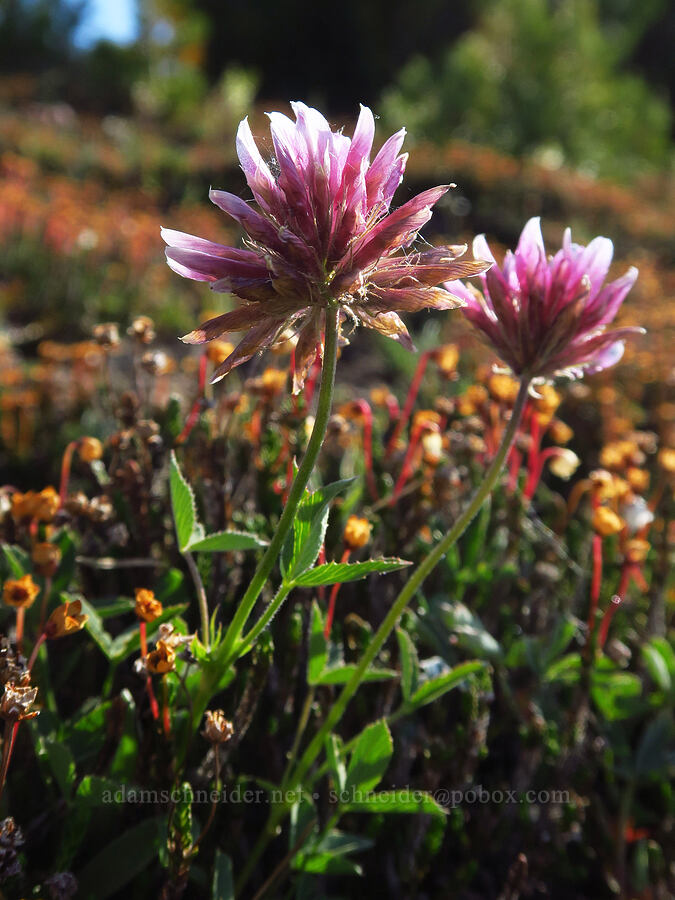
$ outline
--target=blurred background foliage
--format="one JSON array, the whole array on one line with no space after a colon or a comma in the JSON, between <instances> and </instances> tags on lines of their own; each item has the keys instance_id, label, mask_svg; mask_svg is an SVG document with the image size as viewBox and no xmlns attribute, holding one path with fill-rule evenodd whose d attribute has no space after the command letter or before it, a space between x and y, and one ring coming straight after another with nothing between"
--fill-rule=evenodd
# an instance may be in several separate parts
<instances>
[{"instance_id":1,"label":"blurred background foliage","mask_svg":"<svg viewBox=\"0 0 675 900\"><path fill-rule=\"evenodd\" d=\"M263 99L298 97L350 116L359 101L374 106L394 128L405 122L413 137L440 143L456 138L489 145L511 154L530 156L617 178L672 165L675 76L672 48L675 37L675 8L665 0L464 0L454 3L426 0L412 9L402 0L342 3L329 20L324 8L307 0L282 3L260 0L241 5L213 0L139 0L137 39L123 47L103 40L83 49L77 45L77 30L87 12L87 0L4 0L0 6L0 72L30 75L40 100L66 100L81 109L103 113L137 113L191 135L201 128L218 135L228 114L236 118L258 92Z\"/></svg>"}]
</instances>

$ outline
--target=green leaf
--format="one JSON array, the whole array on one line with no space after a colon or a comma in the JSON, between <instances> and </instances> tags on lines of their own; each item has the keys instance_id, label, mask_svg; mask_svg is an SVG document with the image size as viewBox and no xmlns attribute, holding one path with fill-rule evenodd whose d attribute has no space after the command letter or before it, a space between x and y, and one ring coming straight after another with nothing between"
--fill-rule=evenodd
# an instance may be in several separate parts
<instances>
[{"instance_id":1,"label":"green leaf","mask_svg":"<svg viewBox=\"0 0 675 900\"><path fill-rule=\"evenodd\" d=\"M444 674L423 683L403 705L407 713L432 702L459 685L468 677L484 669L486 664L478 659L461 664Z\"/></svg>"},{"instance_id":2,"label":"green leaf","mask_svg":"<svg viewBox=\"0 0 675 900\"><path fill-rule=\"evenodd\" d=\"M121 597L112 603L95 607L97 614L101 619L110 618L126 614L134 609L135 605L135 601L127 597Z\"/></svg>"},{"instance_id":3,"label":"green leaf","mask_svg":"<svg viewBox=\"0 0 675 900\"><path fill-rule=\"evenodd\" d=\"M38 758L44 759L47 763L54 779L64 797L69 798L76 774L76 767L70 749L65 743L42 737L37 741L36 750Z\"/></svg>"},{"instance_id":4,"label":"green leaf","mask_svg":"<svg viewBox=\"0 0 675 900\"><path fill-rule=\"evenodd\" d=\"M386 573L395 571L412 563L395 558L385 558L364 561L351 564L345 563L331 562L317 566L305 572L293 580L295 587L309 587L351 582L361 579L372 573Z\"/></svg>"},{"instance_id":5,"label":"green leaf","mask_svg":"<svg viewBox=\"0 0 675 900\"><path fill-rule=\"evenodd\" d=\"M251 550L267 547L267 542L253 534L234 531L223 531L210 534L200 540L189 542L188 551L209 552L221 552Z\"/></svg>"},{"instance_id":6,"label":"green leaf","mask_svg":"<svg viewBox=\"0 0 675 900\"><path fill-rule=\"evenodd\" d=\"M82 900L105 900L127 885L152 862L156 860L162 843L166 840L166 819L146 819L132 827L106 845L104 849L89 861L77 876L79 884L78 898Z\"/></svg>"},{"instance_id":7,"label":"green leaf","mask_svg":"<svg viewBox=\"0 0 675 900\"><path fill-rule=\"evenodd\" d=\"M345 785L345 791L357 791L367 792L373 790L381 780L389 764L393 751L393 743L390 731L385 721L381 720L366 727L360 734L350 758Z\"/></svg>"},{"instance_id":8,"label":"green leaf","mask_svg":"<svg viewBox=\"0 0 675 900\"><path fill-rule=\"evenodd\" d=\"M667 780L667 769L675 760L673 741L675 734L675 728L670 712L663 712L650 722L644 731L636 752L634 767L636 777L642 778L662 772Z\"/></svg>"},{"instance_id":9,"label":"green leaf","mask_svg":"<svg viewBox=\"0 0 675 900\"><path fill-rule=\"evenodd\" d=\"M183 552L189 549L190 545L204 539L204 528L198 520L193 491L182 474L176 458L175 451L172 450L170 460L170 486L171 502L179 549Z\"/></svg>"},{"instance_id":10,"label":"green leaf","mask_svg":"<svg viewBox=\"0 0 675 900\"><path fill-rule=\"evenodd\" d=\"M356 664L346 664L344 665L331 667L323 670L315 679L314 684L327 686L345 684L351 679L357 669ZM369 668L363 675L362 682L372 682L383 681L398 677L398 672L392 669L378 668Z\"/></svg>"},{"instance_id":11,"label":"green leaf","mask_svg":"<svg viewBox=\"0 0 675 900\"><path fill-rule=\"evenodd\" d=\"M281 559L282 575L286 583L294 582L303 572L312 567L319 553L327 528L330 505L334 498L355 479L350 478L335 482L311 493L307 492L298 506L292 534L285 543Z\"/></svg>"},{"instance_id":12,"label":"green leaf","mask_svg":"<svg viewBox=\"0 0 675 900\"><path fill-rule=\"evenodd\" d=\"M503 656L503 651L500 645L487 630L479 618L464 604L457 602L451 604L445 601L441 601L435 605L446 628L453 633L453 641L455 645L475 655L488 660L501 660Z\"/></svg>"},{"instance_id":13,"label":"green leaf","mask_svg":"<svg viewBox=\"0 0 675 900\"><path fill-rule=\"evenodd\" d=\"M326 740L325 748L326 750L326 758L336 787L338 791L344 790L346 779L346 769L343 757L343 743L341 738L331 733Z\"/></svg>"},{"instance_id":14,"label":"green leaf","mask_svg":"<svg viewBox=\"0 0 675 900\"><path fill-rule=\"evenodd\" d=\"M328 645L324 633L324 624L321 612L316 601L313 601L311 611L311 619L309 639L309 649L307 675L307 681L310 686L316 684L326 665L328 654Z\"/></svg>"},{"instance_id":15,"label":"green leaf","mask_svg":"<svg viewBox=\"0 0 675 900\"><path fill-rule=\"evenodd\" d=\"M212 883L211 900L234 900L235 895L234 890L234 882L231 858L218 849L216 849L213 879Z\"/></svg>"},{"instance_id":16,"label":"green leaf","mask_svg":"<svg viewBox=\"0 0 675 900\"><path fill-rule=\"evenodd\" d=\"M581 671L581 657L579 653L572 653L563 657L550 665L544 674L544 680L548 682L558 682L569 685L578 683Z\"/></svg>"},{"instance_id":17,"label":"green leaf","mask_svg":"<svg viewBox=\"0 0 675 900\"><path fill-rule=\"evenodd\" d=\"M419 678L419 662L417 652L414 644L408 632L401 628L397 628L396 635L399 647L399 651L401 664L401 688L404 700L408 700L413 692L417 689Z\"/></svg>"},{"instance_id":18,"label":"green leaf","mask_svg":"<svg viewBox=\"0 0 675 900\"><path fill-rule=\"evenodd\" d=\"M591 675L591 692L592 698L597 708L607 721L614 721L626 718L637 712L642 691L642 682L636 674L614 670L602 671L596 669Z\"/></svg>"},{"instance_id":19,"label":"green leaf","mask_svg":"<svg viewBox=\"0 0 675 900\"><path fill-rule=\"evenodd\" d=\"M104 777L92 775L85 775L79 785L76 792L76 800L79 805L91 808L110 803L116 792L124 789L122 783Z\"/></svg>"},{"instance_id":20,"label":"green leaf","mask_svg":"<svg viewBox=\"0 0 675 900\"><path fill-rule=\"evenodd\" d=\"M292 869L307 873L333 875L362 875L362 868L356 863L341 856L328 853L307 854L299 853L294 858L291 864Z\"/></svg>"},{"instance_id":21,"label":"green leaf","mask_svg":"<svg viewBox=\"0 0 675 900\"><path fill-rule=\"evenodd\" d=\"M80 598L82 606L82 612L88 616L85 628L102 651L109 661L113 659L112 648L113 639L105 629L97 611L86 599ZM61 601L74 599L66 594L60 594Z\"/></svg>"},{"instance_id":22,"label":"green leaf","mask_svg":"<svg viewBox=\"0 0 675 900\"><path fill-rule=\"evenodd\" d=\"M29 569L30 565L28 555L19 546L13 546L3 543L0 546L12 578L21 578Z\"/></svg>"},{"instance_id":23,"label":"green leaf","mask_svg":"<svg viewBox=\"0 0 675 900\"><path fill-rule=\"evenodd\" d=\"M667 659L661 649L653 640L652 642L641 647L641 653L650 676L659 689L667 693L670 692L673 686L673 681Z\"/></svg>"},{"instance_id":24,"label":"green leaf","mask_svg":"<svg viewBox=\"0 0 675 900\"><path fill-rule=\"evenodd\" d=\"M369 795L364 799L347 803L342 809L346 812L368 813L375 814L389 813L404 814L429 814L440 817L445 817L448 813L431 795L424 792L407 789L387 791Z\"/></svg>"}]
</instances>

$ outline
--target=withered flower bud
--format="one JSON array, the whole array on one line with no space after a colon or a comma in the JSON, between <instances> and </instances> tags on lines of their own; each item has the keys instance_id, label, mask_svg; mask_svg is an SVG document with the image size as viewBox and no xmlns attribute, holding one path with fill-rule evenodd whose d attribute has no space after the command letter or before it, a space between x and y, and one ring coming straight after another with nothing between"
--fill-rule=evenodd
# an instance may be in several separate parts
<instances>
[{"instance_id":1,"label":"withered flower bud","mask_svg":"<svg viewBox=\"0 0 675 900\"><path fill-rule=\"evenodd\" d=\"M95 326L93 330L93 335L96 342L99 346L107 348L114 349L118 347L120 342L120 337L117 323L100 323Z\"/></svg>"},{"instance_id":2,"label":"withered flower bud","mask_svg":"<svg viewBox=\"0 0 675 900\"><path fill-rule=\"evenodd\" d=\"M70 515L75 516L86 515L89 510L89 501L84 493L78 491L68 496L64 504L65 508Z\"/></svg>"},{"instance_id":3,"label":"withered flower bud","mask_svg":"<svg viewBox=\"0 0 675 900\"><path fill-rule=\"evenodd\" d=\"M223 710L208 710L205 714L205 723L202 735L207 741L213 744L219 744L224 743L230 740L234 733L233 724L225 716Z\"/></svg>"},{"instance_id":4,"label":"withered flower bud","mask_svg":"<svg viewBox=\"0 0 675 900\"><path fill-rule=\"evenodd\" d=\"M0 824L0 883L4 883L8 879L20 875L22 870L18 855L20 849L24 843L23 831L15 824L13 817L6 817Z\"/></svg>"},{"instance_id":5,"label":"withered flower bud","mask_svg":"<svg viewBox=\"0 0 675 900\"><path fill-rule=\"evenodd\" d=\"M25 719L33 718L38 715L39 711L31 709L37 697L38 687L18 686L11 682L7 682L0 700L0 717L11 723L15 723Z\"/></svg>"},{"instance_id":6,"label":"withered flower bud","mask_svg":"<svg viewBox=\"0 0 675 900\"><path fill-rule=\"evenodd\" d=\"M159 376L167 374L175 370L175 366L174 361L163 351L149 351L144 353L141 359L141 367L149 374L153 376Z\"/></svg>"},{"instance_id":7,"label":"withered flower bud","mask_svg":"<svg viewBox=\"0 0 675 900\"><path fill-rule=\"evenodd\" d=\"M112 519L114 512L114 508L107 494L92 499L88 506L88 514L92 521L96 523L103 523Z\"/></svg>"},{"instance_id":8,"label":"withered flower bud","mask_svg":"<svg viewBox=\"0 0 675 900\"><path fill-rule=\"evenodd\" d=\"M25 686L30 684L30 673L26 665L26 660L10 643L6 636L0 639L0 684L4 685L11 682L19 686Z\"/></svg>"},{"instance_id":9,"label":"withered flower bud","mask_svg":"<svg viewBox=\"0 0 675 900\"><path fill-rule=\"evenodd\" d=\"M128 329L128 334L141 343L148 345L155 339L156 334L154 328L154 322L150 317L141 315L135 318Z\"/></svg>"}]
</instances>

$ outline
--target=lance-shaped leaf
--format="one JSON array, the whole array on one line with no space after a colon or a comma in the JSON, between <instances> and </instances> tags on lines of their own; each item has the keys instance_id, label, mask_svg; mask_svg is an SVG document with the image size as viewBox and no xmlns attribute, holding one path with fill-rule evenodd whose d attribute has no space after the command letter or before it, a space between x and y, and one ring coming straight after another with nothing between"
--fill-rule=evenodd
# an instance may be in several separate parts
<instances>
[{"instance_id":1,"label":"lance-shaped leaf","mask_svg":"<svg viewBox=\"0 0 675 900\"><path fill-rule=\"evenodd\" d=\"M179 549L183 552L187 550L191 544L204 539L204 529L197 517L194 495L191 488L185 479L180 469L174 452L172 451L170 459L170 488L172 508Z\"/></svg>"},{"instance_id":2,"label":"lance-shaped leaf","mask_svg":"<svg viewBox=\"0 0 675 900\"><path fill-rule=\"evenodd\" d=\"M365 561L351 564L347 563L331 562L318 566L303 573L294 580L295 587L309 587L350 582L362 579L371 574L376 573L381 574L395 571L411 564L410 562L396 558L385 558Z\"/></svg>"}]
</instances>

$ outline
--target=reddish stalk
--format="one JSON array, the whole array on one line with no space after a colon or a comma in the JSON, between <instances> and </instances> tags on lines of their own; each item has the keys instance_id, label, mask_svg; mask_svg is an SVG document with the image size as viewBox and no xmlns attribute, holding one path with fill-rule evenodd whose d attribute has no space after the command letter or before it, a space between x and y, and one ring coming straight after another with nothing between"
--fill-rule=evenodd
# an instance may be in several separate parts
<instances>
[{"instance_id":1,"label":"reddish stalk","mask_svg":"<svg viewBox=\"0 0 675 900\"><path fill-rule=\"evenodd\" d=\"M146 676L146 690L148 697L152 714L155 721L159 720L159 708L152 682L151 676L148 672ZM139 631L141 654L143 661L147 656L148 651L147 642L147 626L145 621L141 620L139 623Z\"/></svg>"},{"instance_id":2,"label":"reddish stalk","mask_svg":"<svg viewBox=\"0 0 675 900\"><path fill-rule=\"evenodd\" d=\"M170 710L168 696L168 684L166 674L162 675L162 688L163 726L164 733L167 738L170 738L171 732Z\"/></svg>"},{"instance_id":3,"label":"reddish stalk","mask_svg":"<svg viewBox=\"0 0 675 900\"><path fill-rule=\"evenodd\" d=\"M19 653L23 652L22 651L25 616L25 607L21 607L16 609L16 642Z\"/></svg>"},{"instance_id":4,"label":"reddish stalk","mask_svg":"<svg viewBox=\"0 0 675 900\"><path fill-rule=\"evenodd\" d=\"M200 358L199 364L198 385L198 393L186 420L184 427L176 439L177 446L185 442L196 424L199 418L203 403L206 382L207 360L208 362L207 354L203 353Z\"/></svg>"},{"instance_id":5,"label":"reddish stalk","mask_svg":"<svg viewBox=\"0 0 675 900\"><path fill-rule=\"evenodd\" d=\"M45 578L43 590L43 595L41 603L39 623L38 632L42 632L45 624L48 600L51 592L52 580L51 576L46 576Z\"/></svg>"},{"instance_id":6,"label":"reddish stalk","mask_svg":"<svg viewBox=\"0 0 675 900\"><path fill-rule=\"evenodd\" d=\"M28 671L31 671L34 664L37 658L38 653L41 646L47 638L46 632L42 631L40 635L36 641L27 664Z\"/></svg>"},{"instance_id":7,"label":"reddish stalk","mask_svg":"<svg viewBox=\"0 0 675 900\"><path fill-rule=\"evenodd\" d=\"M539 417L535 411L532 411L530 418L531 424L531 428L530 432L531 442L528 458L528 476L524 492L524 497L529 501L533 496L540 478L543 465L540 452L541 438L541 431Z\"/></svg>"},{"instance_id":8,"label":"reddish stalk","mask_svg":"<svg viewBox=\"0 0 675 900\"><path fill-rule=\"evenodd\" d=\"M588 621L587 625L588 631L588 645L590 645L595 628L596 620L596 616L600 593L602 578L603 561L602 552L602 537L597 534L593 534L592 557L593 566L591 586L590 605Z\"/></svg>"},{"instance_id":9,"label":"reddish stalk","mask_svg":"<svg viewBox=\"0 0 675 900\"><path fill-rule=\"evenodd\" d=\"M429 427L427 422L416 426L413 430L407 450L405 455L400 473L394 488L390 504L392 504L397 500L411 473L413 457L419 446L423 431Z\"/></svg>"},{"instance_id":10,"label":"reddish stalk","mask_svg":"<svg viewBox=\"0 0 675 900\"><path fill-rule=\"evenodd\" d=\"M336 601L341 584L338 582L332 586L324 631L324 636L327 641L331 633L334 616ZM339 562L343 563L347 563L351 552L349 548L345 548Z\"/></svg>"},{"instance_id":11,"label":"reddish stalk","mask_svg":"<svg viewBox=\"0 0 675 900\"><path fill-rule=\"evenodd\" d=\"M602 650L606 641L611 622L615 614L623 600L623 594L616 594L611 597L611 602L603 617L598 635L598 649ZM622 585L623 583L623 572L622 574ZM618 589L621 591L621 587Z\"/></svg>"},{"instance_id":12,"label":"reddish stalk","mask_svg":"<svg viewBox=\"0 0 675 900\"><path fill-rule=\"evenodd\" d=\"M518 482L518 476L522 462L522 452L514 446L510 452L508 466L508 478L507 489L510 493L514 493L516 490Z\"/></svg>"},{"instance_id":13,"label":"reddish stalk","mask_svg":"<svg viewBox=\"0 0 675 900\"><path fill-rule=\"evenodd\" d=\"M4 789L9 765L19 725L18 721L13 723L7 720L5 724L2 763L0 770L0 798L1 800Z\"/></svg>"},{"instance_id":14,"label":"reddish stalk","mask_svg":"<svg viewBox=\"0 0 675 900\"><path fill-rule=\"evenodd\" d=\"M67 446L64 452L61 469L60 489L59 493L61 504L65 502L71 469L72 463L72 459L74 452L78 445L78 441L71 441Z\"/></svg>"},{"instance_id":15,"label":"reddish stalk","mask_svg":"<svg viewBox=\"0 0 675 900\"><path fill-rule=\"evenodd\" d=\"M385 456L388 457L392 454L396 447L400 436L409 421L421 384L424 375L429 362L433 354L433 351L426 351L421 355L408 392L402 413L397 421L393 432L386 447Z\"/></svg>"},{"instance_id":16,"label":"reddish stalk","mask_svg":"<svg viewBox=\"0 0 675 900\"><path fill-rule=\"evenodd\" d=\"M363 445L366 479L372 500L376 501L379 497L376 484L373 467L372 433L373 431L373 419L372 410L368 402L364 399L360 399L354 402L361 414L363 421Z\"/></svg>"}]
</instances>

